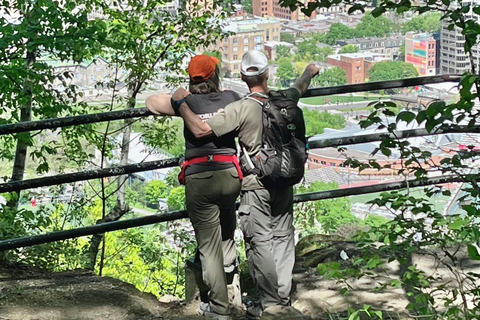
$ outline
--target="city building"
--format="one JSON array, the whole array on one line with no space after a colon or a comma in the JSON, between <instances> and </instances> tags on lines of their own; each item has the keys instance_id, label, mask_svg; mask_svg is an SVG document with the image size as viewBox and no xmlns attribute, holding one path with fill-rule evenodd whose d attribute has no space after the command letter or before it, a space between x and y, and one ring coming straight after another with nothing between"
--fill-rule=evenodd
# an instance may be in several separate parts
<instances>
[{"instance_id":1,"label":"city building","mask_svg":"<svg viewBox=\"0 0 480 320\"><path fill-rule=\"evenodd\" d=\"M240 65L243 54L248 51L252 50L265 51L264 43L270 41L280 41L281 22L275 19L265 19L256 17L252 19L245 17L237 17L229 19L223 30L225 32L230 32L231 35L206 48L207 51L219 51L222 55L222 67L234 76L240 74ZM203 50L196 50L200 52Z\"/></svg>"},{"instance_id":2,"label":"city building","mask_svg":"<svg viewBox=\"0 0 480 320\"><path fill-rule=\"evenodd\" d=\"M367 143L351 145L340 151L336 148L311 149L308 154L307 167L309 170L322 168L330 168L340 174L349 176L349 181L358 180L360 176L365 177L371 176L372 181L381 176L391 176L398 175L400 170L405 169L405 164L402 160L401 155L398 151L392 152L391 156L386 156L380 152L377 152L381 142L370 142ZM446 133L446 134L424 137L415 137L407 139L411 146L415 146L422 150L426 150L432 153L431 161L420 163L424 169L436 171L437 167L435 165L445 158L449 157L458 152L460 143L468 144L466 138L472 134L461 133ZM329 139L362 135L375 134L382 132L387 132L387 129L372 128L362 129L357 123L340 130L325 128L323 133L312 138ZM373 167L360 171L343 163L349 158L353 158L363 163L367 163L372 160L376 161L382 166L390 166L379 171L379 170ZM407 124L403 122L398 122L398 130L406 130L417 129L418 125L413 123ZM389 121L395 121L395 119L389 119Z\"/></svg>"},{"instance_id":3,"label":"city building","mask_svg":"<svg viewBox=\"0 0 480 320\"><path fill-rule=\"evenodd\" d=\"M252 7L253 15L259 17L271 17L288 20L292 20L294 21L299 20L312 19L316 17L316 12L314 11L310 17L306 16L298 9L293 12L287 7L281 7L278 0L252 0ZM331 10L334 12L338 6L333 6L327 10ZM309 0L305 0L305 3L311 2Z\"/></svg>"},{"instance_id":4,"label":"city building","mask_svg":"<svg viewBox=\"0 0 480 320\"><path fill-rule=\"evenodd\" d=\"M358 47L360 53L365 52L370 52L384 55L387 58L391 60L396 60L400 55L400 48L404 42L404 36L391 36L389 37L371 37L354 39L340 40L336 41L338 45L343 46L350 44L354 45Z\"/></svg>"},{"instance_id":5,"label":"city building","mask_svg":"<svg viewBox=\"0 0 480 320\"><path fill-rule=\"evenodd\" d=\"M437 41L430 35L426 33L420 33L408 32L405 36L405 62L412 64L417 70L420 76L432 76L436 74L436 45Z\"/></svg>"},{"instance_id":6,"label":"city building","mask_svg":"<svg viewBox=\"0 0 480 320\"><path fill-rule=\"evenodd\" d=\"M390 59L384 57L384 56L373 53L367 52L362 53L354 53L335 55L331 55L327 57L327 64L334 66L338 66L346 72L347 80L347 84L351 84L364 83L368 76L368 72L373 65L378 62L383 61L389 61Z\"/></svg>"},{"instance_id":7,"label":"city building","mask_svg":"<svg viewBox=\"0 0 480 320\"><path fill-rule=\"evenodd\" d=\"M471 67L469 57L464 48L465 40L460 28L454 26L453 30L449 30L448 26L450 25L451 21L447 20L441 20L440 41L440 74L461 74L471 71ZM478 46L475 46L472 50L474 63L477 67L480 62L480 50ZM461 2L463 4L470 4L474 7L478 7L480 4L480 0L466 0ZM477 20L477 18L473 13L467 14L467 19L473 18L472 19ZM452 10L455 8L456 2L451 4Z\"/></svg>"},{"instance_id":8,"label":"city building","mask_svg":"<svg viewBox=\"0 0 480 320\"><path fill-rule=\"evenodd\" d=\"M286 42L274 41L266 41L264 44L264 48L266 53L268 53L267 57L271 60L277 60L277 54L276 56L277 48L277 47L282 46L289 48L291 52L294 46L294 45L290 43Z\"/></svg>"}]
</instances>

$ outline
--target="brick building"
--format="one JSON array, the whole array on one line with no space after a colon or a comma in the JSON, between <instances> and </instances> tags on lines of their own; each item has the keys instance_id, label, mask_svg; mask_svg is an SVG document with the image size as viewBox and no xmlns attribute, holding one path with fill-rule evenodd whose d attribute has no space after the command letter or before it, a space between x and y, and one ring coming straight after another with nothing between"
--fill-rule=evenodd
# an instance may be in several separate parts
<instances>
[{"instance_id":1,"label":"brick building","mask_svg":"<svg viewBox=\"0 0 480 320\"><path fill-rule=\"evenodd\" d=\"M312 19L316 17L316 12L314 11L310 17L305 16L301 11L297 9L293 12L287 7L281 7L278 0L252 0L252 5L253 15L259 17L271 17L288 20L292 20L294 21L299 20ZM305 0L305 3L309 2L309 0Z\"/></svg>"},{"instance_id":2,"label":"brick building","mask_svg":"<svg viewBox=\"0 0 480 320\"><path fill-rule=\"evenodd\" d=\"M391 60L380 55L377 55L373 53L366 52L364 53L355 53L335 55L331 55L327 57L327 64L334 66L338 66L346 72L347 80L347 84L351 84L364 83L368 76L368 72L373 65L378 62L382 61L386 61Z\"/></svg>"}]
</instances>

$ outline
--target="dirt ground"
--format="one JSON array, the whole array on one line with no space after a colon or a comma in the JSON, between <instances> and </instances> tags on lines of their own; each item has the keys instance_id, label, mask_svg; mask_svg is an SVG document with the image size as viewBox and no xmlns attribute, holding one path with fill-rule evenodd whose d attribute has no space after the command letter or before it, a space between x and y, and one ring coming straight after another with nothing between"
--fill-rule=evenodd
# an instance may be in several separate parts
<instances>
[{"instance_id":1,"label":"dirt ground","mask_svg":"<svg viewBox=\"0 0 480 320\"><path fill-rule=\"evenodd\" d=\"M140 292L134 286L112 278L96 276L89 272L81 270L59 273L52 273L18 264L0 268L0 320L75 320L108 319L122 320L133 319L202 319L196 315L198 300L188 304L171 297L162 297L159 301L154 295ZM348 307L360 308L365 304L371 305L373 310L382 310L384 319L409 319L404 310L408 302L401 288L378 292L375 289L381 281L397 277L398 266L391 264L385 272L377 274L373 279L361 279L349 283L352 292L347 296L340 293L343 285L331 280L324 280L311 268L294 275L296 290L292 306L301 311L304 316L288 315L281 316L282 320L293 319L346 319ZM417 257L415 263L432 272L442 272L444 278L449 275L426 257ZM243 310L234 310L232 316L234 320L246 320ZM468 268L476 271L480 270L479 265L470 264ZM278 315L274 317L266 315L261 319L278 319Z\"/></svg>"}]
</instances>

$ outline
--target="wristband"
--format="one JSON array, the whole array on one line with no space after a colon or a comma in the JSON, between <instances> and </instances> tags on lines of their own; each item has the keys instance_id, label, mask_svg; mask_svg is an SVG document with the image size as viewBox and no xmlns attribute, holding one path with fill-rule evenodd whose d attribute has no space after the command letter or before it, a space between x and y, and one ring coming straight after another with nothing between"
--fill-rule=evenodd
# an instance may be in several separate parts
<instances>
[{"instance_id":1,"label":"wristband","mask_svg":"<svg viewBox=\"0 0 480 320\"><path fill-rule=\"evenodd\" d=\"M180 100L176 101L171 98L171 105L173 109L176 116L180 116L180 114L179 109L182 103L186 102L186 98L184 98Z\"/></svg>"}]
</instances>

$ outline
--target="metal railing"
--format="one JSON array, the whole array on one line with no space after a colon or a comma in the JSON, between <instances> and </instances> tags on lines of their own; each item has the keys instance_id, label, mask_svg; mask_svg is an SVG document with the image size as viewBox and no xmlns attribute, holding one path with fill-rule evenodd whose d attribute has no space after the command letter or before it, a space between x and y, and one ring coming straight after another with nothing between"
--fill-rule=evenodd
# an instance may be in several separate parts
<instances>
[{"instance_id":1,"label":"metal railing","mask_svg":"<svg viewBox=\"0 0 480 320\"><path fill-rule=\"evenodd\" d=\"M186 211L182 210L168 213L118 221L103 223L91 226L33 236L0 241L0 251L63 240L117 230L186 218ZM179 158L168 159L108 168L19 181L14 181L0 184L0 192L16 191L39 187L127 174L177 166ZM4 125L0 125L0 135L70 126L138 117L143 117L152 115L146 108L138 109L117 111L56 119L51 119ZM320 200L354 195L401 189L408 187L416 187L455 182L459 182L464 179L456 176L440 176L442 177L415 179L365 186L295 195L294 202L302 202ZM319 88L309 89L303 97L310 97L355 92L368 91L412 86L450 81L458 82L461 77L457 75L444 75L427 77L349 85L326 88ZM428 132L424 129L407 130L390 133L386 132L348 137L342 137L331 139L323 139L313 138L308 141L309 149L348 145L376 141L380 141L386 137L406 138L436 134L463 132L480 132L480 127L469 128L465 127L439 130L432 132Z\"/></svg>"}]
</instances>

